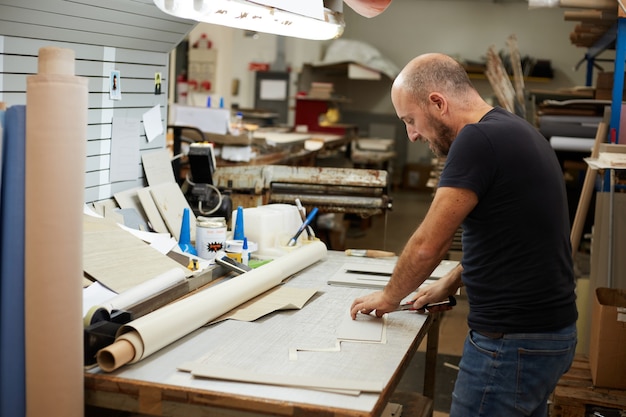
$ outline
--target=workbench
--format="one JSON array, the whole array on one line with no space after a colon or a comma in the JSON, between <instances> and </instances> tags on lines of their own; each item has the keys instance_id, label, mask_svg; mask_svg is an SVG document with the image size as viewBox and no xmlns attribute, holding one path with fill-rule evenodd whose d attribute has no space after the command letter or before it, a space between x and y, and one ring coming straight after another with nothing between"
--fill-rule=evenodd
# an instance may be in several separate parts
<instances>
[{"instance_id":1,"label":"workbench","mask_svg":"<svg viewBox=\"0 0 626 417\"><path fill-rule=\"evenodd\" d=\"M425 369L424 395L432 399L434 392L434 379L439 327L439 313L423 315L412 312L399 312L386 315L386 343L341 342L339 351L298 351L297 359L289 358L291 349L305 347L331 348L337 344L336 328L349 316L349 308L354 298L373 291L369 289L327 285L327 279L347 263L379 264L383 262L395 262L395 258L381 259L347 257L343 252L328 251L326 258L299 272L282 284L299 288L317 288L317 292L302 309L278 311L251 322L228 320L201 328L137 363L126 365L108 374L97 368L85 371L85 404L96 410L106 409L160 416L256 416L263 415L286 416L380 416L423 339L428 335ZM182 363L201 359L228 367L277 376L317 376L328 378L382 381L382 392L362 392L357 396L319 390L198 378L177 369Z\"/></svg>"}]
</instances>

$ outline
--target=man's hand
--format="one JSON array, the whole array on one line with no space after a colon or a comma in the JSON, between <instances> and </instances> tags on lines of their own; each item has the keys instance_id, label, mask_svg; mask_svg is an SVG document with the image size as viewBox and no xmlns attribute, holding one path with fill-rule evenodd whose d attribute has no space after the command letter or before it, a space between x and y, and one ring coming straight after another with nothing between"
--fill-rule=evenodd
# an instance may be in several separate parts
<instances>
[{"instance_id":1,"label":"man's hand","mask_svg":"<svg viewBox=\"0 0 626 417\"><path fill-rule=\"evenodd\" d=\"M414 306L418 312L424 312L425 310L420 308L430 303L435 303L446 300L450 294L450 290L447 286L443 285L443 281L438 281L434 283L420 288L412 298L414 301ZM440 306L433 306L428 308L429 312L447 311L453 308L449 305L442 305Z\"/></svg>"},{"instance_id":2,"label":"man's hand","mask_svg":"<svg viewBox=\"0 0 626 417\"><path fill-rule=\"evenodd\" d=\"M356 319L357 313L368 314L374 311L377 317L382 317L382 315L388 312L393 311L398 307L399 302L397 301L387 299L383 291L378 291L368 295L357 298L352 304L350 312L352 319Z\"/></svg>"}]
</instances>

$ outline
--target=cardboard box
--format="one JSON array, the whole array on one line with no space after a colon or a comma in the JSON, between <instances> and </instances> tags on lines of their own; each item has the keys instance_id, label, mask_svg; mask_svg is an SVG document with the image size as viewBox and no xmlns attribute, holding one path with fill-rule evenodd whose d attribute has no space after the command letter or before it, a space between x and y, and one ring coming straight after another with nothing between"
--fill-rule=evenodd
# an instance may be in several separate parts
<instances>
[{"instance_id":1,"label":"cardboard box","mask_svg":"<svg viewBox=\"0 0 626 417\"><path fill-rule=\"evenodd\" d=\"M592 313L591 334L589 352L589 359L593 384L598 387L621 389L626 389L626 290L605 288L600 287L595 290Z\"/></svg>"},{"instance_id":2,"label":"cardboard box","mask_svg":"<svg viewBox=\"0 0 626 417\"><path fill-rule=\"evenodd\" d=\"M404 189L419 190L427 190L427 185L428 179L430 178L430 174L432 170L432 166L424 164L416 164L410 163L405 165L403 174L403 183L402 185Z\"/></svg>"},{"instance_id":3,"label":"cardboard box","mask_svg":"<svg viewBox=\"0 0 626 417\"><path fill-rule=\"evenodd\" d=\"M614 81L614 72L599 72L597 76L595 89L595 93L594 98L597 100L611 100ZM623 93L626 97L626 87ZM626 83L622 85L626 85ZM626 76L625 79L626 82Z\"/></svg>"}]
</instances>

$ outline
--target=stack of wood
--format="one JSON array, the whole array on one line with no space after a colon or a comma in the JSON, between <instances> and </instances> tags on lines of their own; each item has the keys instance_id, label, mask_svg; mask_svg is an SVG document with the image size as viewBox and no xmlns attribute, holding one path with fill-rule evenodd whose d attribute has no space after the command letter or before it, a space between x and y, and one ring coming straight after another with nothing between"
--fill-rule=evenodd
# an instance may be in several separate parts
<instances>
[{"instance_id":1,"label":"stack of wood","mask_svg":"<svg viewBox=\"0 0 626 417\"><path fill-rule=\"evenodd\" d=\"M511 35L507 41L509 49L514 83L511 82L509 75L499 55L496 51L493 45L488 49L487 56L487 63L485 73L492 87L500 105L507 110L522 117L526 118L525 91L523 73L520 55L517 45L517 40L515 35Z\"/></svg>"},{"instance_id":2,"label":"stack of wood","mask_svg":"<svg viewBox=\"0 0 626 417\"><path fill-rule=\"evenodd\" d=\"M515 92L503 63L498 53L495 49L495 46L491 45L487 52L487 65L485 73L496 96L500 105L505 109L513 113L515 112Z\"/></svg>"},{"instance_id":3,"label":"stack of wood","mask_svg":"<svg viewBox=\"0 0 626 417\"><path fill-rule=\"evenodd\" d=\"M308 96L312 98L325 99L330 99L334 90L333 84L329 82L312 82L308 94Z\"/></svg>"},{"instance_id":4,"label":"stack of wood","mask_svg":"<svg viewBox=\"0 0 626 417\"><path fill-rule=\"evenodd\" d=\"M564 20L579 22L570 34L570 42L576 46L588 48L592 46L597 42L609 31L613 28L617 19L619 6L617 0L560 0L559 5L564 8L572 8L575 10L566 10L564 13Z\"/></svg>"}]
</instances>

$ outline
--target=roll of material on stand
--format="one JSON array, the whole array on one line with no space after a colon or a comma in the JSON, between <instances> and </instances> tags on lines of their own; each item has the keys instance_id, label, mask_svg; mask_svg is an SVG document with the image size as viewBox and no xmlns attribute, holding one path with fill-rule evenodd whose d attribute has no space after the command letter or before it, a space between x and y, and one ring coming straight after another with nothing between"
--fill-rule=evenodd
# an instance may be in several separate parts
<instances>
[{"instance_id":1,"label":"roll of material on stand","mask_svg":"<svg viewBox=\"0 0 626 417\"><path fill-rule=\"evenodd\" d=\"M172 287L177 284L184 282L186 278L182 269L173 268L160 274L155 277L122 292L97 306L93 306L83 318L85 326L93 324L94 320L98 320L103 310L109 313L109 314L115 310L123 310L140 302L148 299L162 291Z\"/></svg>"},{"instance_id":2,"label":"roll of material on stand","mask_svg":"<svg viewBox=\"0 0 626 417\"><path fill-rule=\"evenodd\" d=\"M82 302L82 225L86 152L88 96L88 83L86 78L74 76L74 50L55 47L39 48L38 73L27 77L26 96L25 237L25 253L29 255L25 265L25 316L26 404L27 416L64 417L82 415L84 411L84 398Z\"/></svg>"},{"instance_id":3,"label":"roll of material on stand","mask_svg":"<svg viewBox=\"0 0 626 417\"><path fill-rule=\"evenodd\" d=\"M210 287L193 295L172 303L129 323L121 328L118 336L113 344L100 350L97 355L97 363L103 371L110 372L128 363L134 363L154 353L245 302L280 284L283 280L322 259L327 255L326 245L318 240L304 245L264 265L226 281Z\"/></svg>"}]
</instances>

